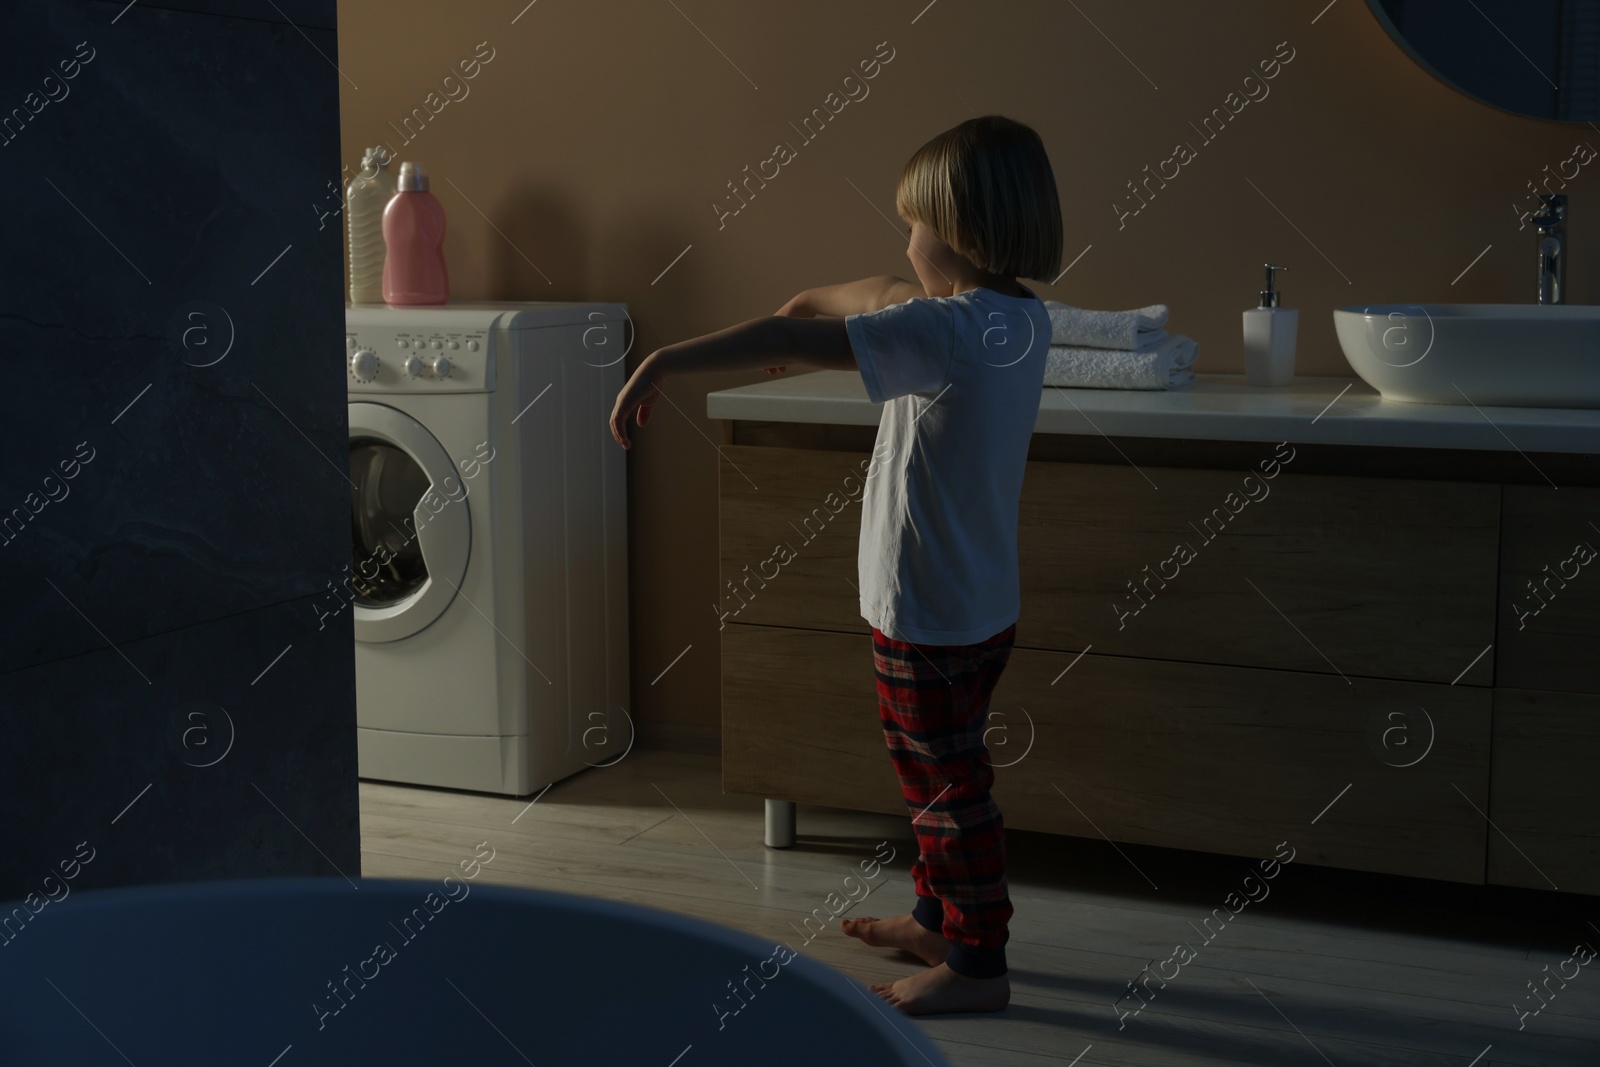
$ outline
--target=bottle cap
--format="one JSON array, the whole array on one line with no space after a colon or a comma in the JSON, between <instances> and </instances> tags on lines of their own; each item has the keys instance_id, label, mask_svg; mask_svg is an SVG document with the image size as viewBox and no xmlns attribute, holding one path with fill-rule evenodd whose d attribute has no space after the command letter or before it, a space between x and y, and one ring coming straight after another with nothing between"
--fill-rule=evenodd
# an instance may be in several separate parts
<instances>
[{"instance_id":1,"label":"bottle cap","mask_svg":"<svg viewBox=\"0 0 1600 1067\"><path fill-rule=\"evenodd\" d=\"M1258 307L1265 308L1275 308L1279 306L1279 299L1280 293L1274 289L1274 279L1273 270L1285 270L1289 268L1268 263L1265 264L1266 288L1259 293L1260 302ZM402 174L406 165L402 164Z\"/></svg>"},{"instance_id":2,"label":"bottle cap","mask_svg":"<svg viewBox=\"0 0 1600 1067\"><path fill-rule=\"evenodd\" d=\"M362 169L375 174L379 168L386 166L393 161L385 145L366 148L362 161Z\"/></svg>"},{"instance_id":3,"label":"bottle cap","mask_svg":"<svg viewBox=\"0 0 1600 1067\"><path fill-rule=\"evenodd\" d=\"M405 162L400 165L397 187L397 192L418 191L428 191L428 180L421 163Z\"/></svg>"}]
</instances>

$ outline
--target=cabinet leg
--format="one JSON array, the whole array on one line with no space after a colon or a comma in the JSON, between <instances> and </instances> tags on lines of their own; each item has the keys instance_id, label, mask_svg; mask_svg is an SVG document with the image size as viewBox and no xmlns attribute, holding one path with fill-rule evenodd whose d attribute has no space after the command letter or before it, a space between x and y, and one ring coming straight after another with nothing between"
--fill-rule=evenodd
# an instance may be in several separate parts
<instances>
[{"instance_id":1,"label":"cabinet leg","mask_svg":"<svg viewBox=\"0 0 1600 1067\"><path fill-rule=\"evenodd\" d=\"M771 799L765 799L765 845L772 848L789 848L795 844L797 807L795 802Z\"/></svg>"}]
</instances>

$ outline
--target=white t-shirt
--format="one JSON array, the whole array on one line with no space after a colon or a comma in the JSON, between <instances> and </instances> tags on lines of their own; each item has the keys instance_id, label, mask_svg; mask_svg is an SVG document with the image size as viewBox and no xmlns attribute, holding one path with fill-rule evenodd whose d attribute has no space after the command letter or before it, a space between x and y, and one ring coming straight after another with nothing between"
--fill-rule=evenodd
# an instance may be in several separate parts
<instances>
[{"instance_id":1,"label":"white t-shirt","mask_svg":"<svg viewBox=\"0 0 1600 1067\"><path fill-rule=\"evenodd\" d=\"M1017 520L1026 456L1039 409L1051 324L1044 303L1034 294L1022 299L979 287L951 297L917 298L873 312L845 316L846 330L870 400L883 405L873 462L863 495L858 560L861 615L887 637L919 644L956 645L982 642L1017 621L1020 611Z\"/></svg>"}]
</instances>

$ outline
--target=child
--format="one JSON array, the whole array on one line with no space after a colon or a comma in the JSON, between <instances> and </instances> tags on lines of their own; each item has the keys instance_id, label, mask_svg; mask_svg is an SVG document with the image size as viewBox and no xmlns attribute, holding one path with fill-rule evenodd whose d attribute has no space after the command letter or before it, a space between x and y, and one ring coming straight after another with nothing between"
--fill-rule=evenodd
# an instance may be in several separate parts
<instances>
[{"instance_id":1,"label":"child","mask_svg":"<svg viewBox=\"0 0 1600 1067\"><path fill-rule=\"evenodd\" d=\"M1040 137L1028 126L992 114L965 122L927 142L906 164L896 190L896 210L910 224L908 254L920 285L884 276L802 292L772 316L659 349L644 360L620 393L610 419L612 433L625 449L629 414L645 426L661 374L793 365L860 371L868 398L883 407L874 455L890 454L866 480L858 557L861 616L871 623L881 723L918 839L920 855L911 871L918 900L914 912L893 919L844 919L841 929L870 945L908 950L931 965L926 972L871 988L908 1013L1000 1010L1010 1001L1004 947L1012 912L1005 881L1003 820L989 793L994 778L983 739L988 701L1010 654L1020 610L1016 523L1025 463L1040 400L1051 323L1041 300L1015 278L1053 278L1061 265L1062 229L1054 177Z\"/></svg>"}]
</instances>

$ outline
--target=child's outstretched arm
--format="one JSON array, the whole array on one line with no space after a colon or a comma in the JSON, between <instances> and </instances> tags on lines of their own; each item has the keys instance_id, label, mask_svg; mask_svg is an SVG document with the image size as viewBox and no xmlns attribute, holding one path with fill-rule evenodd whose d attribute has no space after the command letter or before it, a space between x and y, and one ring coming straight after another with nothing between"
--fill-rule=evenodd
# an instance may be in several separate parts
<instances>
[{"instance_id":1,"label":"child's outstretched arm","mask_svg":"<svg viewBox=\"0 0 1600 1067\"><path fill-rule=\"evenodd\" d=\"M857 365L843 319L770 316L750 320L722 330L657 349L643 360L618 395L609 421L613 437L626 449L630 445L627 434L627 418L637 410L637 425L642 426L647 423L659 379L669 374L765 368L779 361L830 369L855 370Z\"/></svg>"},{"instance_id":2,"label":"child's outstretched arm","mask_svg":"<svg viewBox=\"0 0 1600 1067\"><path fill-rule=\"evenodd\" d=\"M848 283L805 290L790 300L777 314L806 317L819 315L841 317L852 314L870 313L926 294L920 284L885 275L871 277Z\"/></svg>"},{"instance_id":3,"label":"child's outstretched arm","mask_svg":"<svg viewBox=\"0 0 1600 1067\"><path fill-rule=\"evenodd\" d=\"M776 314L780 316L801 317L830 316L842 318L847 315L874 312L927 294L920 284L887 275L871 277L848 283L805 290L793 297ZM765 368L769 375L782 373L787 366L779 365Z\"/></svg>"}]
</instances>

